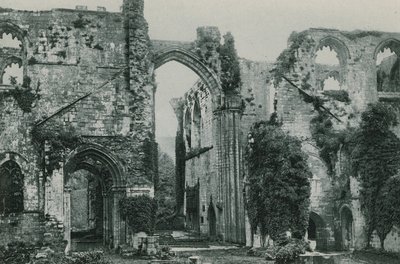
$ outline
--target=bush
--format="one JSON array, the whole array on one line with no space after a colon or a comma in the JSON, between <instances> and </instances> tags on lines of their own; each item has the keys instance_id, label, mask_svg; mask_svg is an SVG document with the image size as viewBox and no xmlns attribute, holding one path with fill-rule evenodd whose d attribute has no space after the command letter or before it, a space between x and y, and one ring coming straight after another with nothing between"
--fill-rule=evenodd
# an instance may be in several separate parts
<instances>
[{"instance_id":1,"label":"bush","mask_svg":"<svg viewBox=\"0 0 400 264\"><path fill-rule=\"evenodd\" d=\"M157 207L156 200L146 195L139 195L141 196L130 197L126 197L121 200L120 199L121 216L127 219L127 223L128 225L134 233L143 232L152 235L154 232L156 220L156 215Z\"/></svg>"},{"instance_id":2,"label":"bush","mask_svg":"<svg viewBox=\"0 0 400 264\"><path fill-rule=\"evenodd\" d=\"M111 264L111 262L107 260L104 259L104 257L103 252L96 252L92 251L94 252L83 252L74 254L73 256L68 263L69 264Z\"/></svg>"},{"instance_id":3,"label":"bush","mask_svg":"<svg viewBox=\"0 0 400 264\"><path fill-rule=\"evenodd\" d=\"M304 254L308 245L305 241L297 239L290 239L287 244L284 245L280 247L278 247L276 255L276 262L277 264L281 264L290 263L299 258L300 254Z\"/></svg>"},{"instance_id":4,"label":"bush","mask_svg":"<svg viewBox=\"0 0 400 264\"><path fill-rule=\"evenodd\" d=\"M26 244L22 242L13 242L11 243L10 243L6 246L1 246L0 249L0 260L4 260L6 264L17 264L28 263L30 260L35 251L35 249L34 245L28 244Z\"/></svg>"}]
</instances>

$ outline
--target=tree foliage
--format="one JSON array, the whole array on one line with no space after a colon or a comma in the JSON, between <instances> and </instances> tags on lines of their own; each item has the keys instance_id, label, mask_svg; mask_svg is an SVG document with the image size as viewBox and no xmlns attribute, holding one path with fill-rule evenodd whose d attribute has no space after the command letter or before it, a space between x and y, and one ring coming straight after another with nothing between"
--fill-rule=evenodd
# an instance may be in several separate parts
<instances>
[{"instance_id":1,"label":"tree foliage","mask_svg":"<svg viewBox=\"0 0 400 264\"><path fill-rule=\"evenodd\" d=\"M264 236L268 234L275 240L286 231L291 230L294 237L301 238L304 236L308 223L308 212L310 193L310 179L312 175L308 166L306 154L301 150L301 142L295 137L289 135L283 131L280 127L272 125L268 122L260 122L253 125L250 133L252 138L249 142L246 153L246 157L249 171L249 188L247 206L248 213L252 229L254 232L259 226Z\"/></svg>"},{"instance_id":2,"label":"tree foliage","mask_svg":"<svg viewBox=\"0 0 400 264\"><path fill-rule=\"evenodd\" d=\"M240 68L237 53L235 48L234 39L231 33L229 31L224 37L224 43L219 49L219 54L221 62L221 85L225 92L230 93L236 93L240 92L241 79L240 72Z\"/></svg>"},{"instance_id":3,"label":"tree foliage","mask_svg":"<svg viewBox=\"0 0 400 264\"><path fill-rule=\"evenodd\" d=\"M381 102L368 105L366 111L362 113L360 126L359 130L354 132L347 147L350 154L353 173L361 181L360 199L363 212L366 219L367 235L368 245L373 231L377 230L383 245L383 241L393 225L393 220L387 217L391 214L392 206L386 200L388 197L388 191L384 191L389 187L385 187L391 177L396 174L400 163L400 141L390 128L398 123L396 117L394 110L390 107Z\"/></svg>"},{"instance_id":4,"label":"tree foliage","mask_svg":"<svg viewBox=\"0 0 400 264\"><path fill-rule=\"evenodd\" d=\"M157 229L167 229L173 226L172 220L176 210L175 189L175 166L172 158L165 153L159 150L158 160L159 168L158 166L159 174L159 185L155 193L155 198L157 202L158 206L157 217Z\"/></svg>"}]
</instances>

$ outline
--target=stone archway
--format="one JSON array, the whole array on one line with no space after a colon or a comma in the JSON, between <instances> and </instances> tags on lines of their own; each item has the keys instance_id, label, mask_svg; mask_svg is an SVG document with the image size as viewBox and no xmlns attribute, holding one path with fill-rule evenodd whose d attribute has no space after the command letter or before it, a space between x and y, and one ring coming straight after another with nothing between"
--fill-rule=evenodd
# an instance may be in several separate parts
<instances>
[{"instance_id":1,"label":"stone archway","mask_svg":"<svg viewBox=\"0 0 400 264\"><path fill-rule=\"evenodd\" d=\"M354 245L353 246L354 240L354 231L353 216L351 211L347 205L346 205L341 208L340 213L341 233L342 250L350 250Z\"/></svg>"},{"instance_id":2,"label":"stone archway","mask_svg":"<svg viewBox=\"0 0 400 264\"><path fill-rule=\"evenodd\" d=\"M119 244L125 243L126 238L125 221L120 217L119 208L119 201L126 193L125 180L123 176L123 167L116 158L111 155L109 150L101 146L93 144L87 144L79 147L72 152L66 160L64 168L64 224L65 228L64 239L68 241L68 245L66 251L70 251L72 244L72 233L73 229L71 217L74 210L71 206L72 204L71 199L72 193L71 178L73 174L78 171L85 171L91 174L92 180L97 181L96 190L95 205L103 211L97 211L97 216L102 218L95 220L95 226L96 232L101 232L103 245L116 248ZM89 203L91 201L87 198ZM81 196L86 198L87 196Z\"/></svg>"},{"instance_id":3,"label":"stone archway","mask_svg":"<svg viewBox=\"0 0 400 264\"><path fill-rule=\"evenodd\" d=\"M308 240L313 241L315 241L315 248L318 250L326 250L327 248L327 242L328 238L326 232L326 225L324 221L321 216L314 212L310 212L309 220L308 235Z\"/></svg>"},{"instance_id":4,"label":"stone archway","mask_svg":"<svg viewBox=\"0 0 400 264\"><path fill-rule=\"evenodd\" d=\"M174 45L163 49L156 52L153 59L154 65L154 69L156 69L168 62L173 61L179 62L195 72L200 78L208 88L212 96L213 108L217 109L221 102L221 96L223 96L222 89L219 79L215 72L207 67L200 59L196 54L182 47Z\"/></svg>"}]
</instances>

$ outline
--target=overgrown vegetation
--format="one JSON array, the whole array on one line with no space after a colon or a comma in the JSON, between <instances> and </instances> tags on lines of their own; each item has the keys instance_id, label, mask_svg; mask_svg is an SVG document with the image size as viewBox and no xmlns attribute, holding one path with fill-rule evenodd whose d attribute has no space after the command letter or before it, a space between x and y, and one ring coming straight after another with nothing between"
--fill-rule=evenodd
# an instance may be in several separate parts
<instances>
[{"instance_id":1,"label":"overgrown vegetation","mask_svg":"<svg viewBox=\"0 0 400 264\"><path fill-rule=\"evenodd\" d=\"M319 114L311 120L310 124L310 128L312 136L316 143L319 149L319 154L322 159L325 163L327 167L329 175L332 175L334 170L335 164L337 160L337 154L340 148L341 144L343 144L348 134L347 130L343 131L338 131L333 129L333 123L330 115L326 112L321 109L317 108Z\"/></svg>"},{"instance_id":2,"label":"overgrown vegetation","mask_svg":"<svg viewBox=\"0 0 400 264\"><path fill-rule=\"evenodd\" d=\"M23 78L23 82L22 85L18 85L15 77L11 76L10 77L10 84L14 86L14 89L12 89L6 92L1 93L0 96L0 100L2 100L6 98L7 97L11 97L15 100L22 111L26 113L30 113L32 110L33 103L37 100L41 99L40 98L39 91L40 91L39 87L40 87L39 83L35 91L31 88L31 81L30 77L26 76Z\"/></svg>"},{"instance_id":3,"label":"overgrown vegetation","mask_svg":"<svg viewBox=\"0 0 400 264\"><path fill-rule=\"evenodd\" d=\"M308 224L308 210L310 194L310 179L312 175L307 163L307 158L305 154L301 149L301 143L298 139L287 134L272 121L255 123L251 129L249 142L246 153L246 159L248 164L249 178L249 190L246 204L251 227L253 234L259 226L263 237L270 235L272 239L276 240L287 231L292 231L293 237L301 239L304 235Z\"/></svg>"},{"instance_id":4,"label":"overgrown vegetation","mask_svg":"<svg viewBox=\"0 0 400 264\"><path fill-rule=\"evenodd\" d=\"M35 244L19 242L13 242L5 246L0 246L0 259L1 263L12 264L20 264L24 263L35 264L112 264L108 261L104 258L103 252L85 252L75 253L71 256L67 256L62 252L56 252L48 247L44 247L40 244ZM42 256L38 258L36 257L38 252L42 252Z\"/></svg>"},{"instance_id":5,"label":"overgrown vegetation","mask_svg":"<svg viewBox=\"0 0 400 264\"><path fill-rule=\"evenodd\" d=\"M91 21L85 18L84 17L82 14L78 14L78 19L72 22L74 27L74 28L79 29L86 28L84 27L88 25L92 22Z\"/></svg>"},{"instance_id":6,"label":"overgrown vegetation","mask_svg":"<svg viewBox=\"0 0 400 264\"><path fill-rule=\"evenodd\" d=\"M224 92L229 93L238 94L240 91L241 82L240 69L238 57L235 47L233 35L229 32L224 35L224 43L219 49L219 54L221 62L221 84Z\"/></svg>"},{"instance_id":7,"label":"overgrown vegetation","mask_svg":"<svg viewBox=\"0 0 400 264\"><path fill-rule=\"evenodd\" d=\"M219 35L211 36L198 29L198 33L200 35L196 44L196 52L203 63L213 70L216 74L220 73L221 86L224 92L230 94L236 94L240 93L241 81L239 60L235 46L234 38L230 32L224 35L224 42L221 46Z\"/></svg>"},{"instance_id":8,"label":"overgrown vegetation","mask_svg":"<svg viewBox=\"0 0 400 264\"><path fill-rule=\"evenodd\" d=\"M319 109L319 115L314 118L311 122L311 131L314 139L317 145L320 149L320 155L327 165L328 171L332 176L341 176L335 174L334 170L339 150L345 153L349 159L348 170L343 172L347 178L352 175L358 179L361 185L360 194L360 199L362 210L366 220L366 233L369 246L372 234L376 230L381 242L381 247L384 248L384 240L394 225L400 225L400 206L398 202L398 194L400 190L400 176L397 174L400 167L400 140L390 129L398 123L394 109L390 106L381 102L377 103L368 105L366 111L362 113L360 127L358 128L349 128L339 131L335 130L330 116L325 112Z\"/></svg>"},{"instance_id":9,"label":"overgrown vegetation","mask_svg":"<svg viewBox=\"0 0 400 264\"><path fill-rule=\"evenodd\" d=\"M175 192L175 169L174 162L171 157L164 153L159 150L158 161L159 166L158 168L159 178L159 182L155 196L158 205L157 218L157 229L162 230L167 230L173 227L174 216L176 211Z\"/></svg>"},{"instance_id":10,"label":"overgrown vegetation","mask_svg":"<svg viewBox=\"0 0 400 264\"><path fill-rule=\"evenodd\" d=\"M32 129L31 134L33 140L38 143L42 147L39 149L43 149L45 143L47 145L51 148L42 155L47 155L45 167L46 167L47 175L51 175L53 171L60 168L60 165L68 151L69 151L75 148L83 142L83 138L76 133L74 127L65 125L53 120L48 120L45 125L40 126L36 126Z\"/></svg>"},{"instance_id":11,"label":"overgrown vegetation","mask_svg":"<svg viewBox=\"0 0 400 264\"><path fill-rule=\"evenodd\" d=\"M349 97L349 95L347 91L343 90L329 90L327 91L323 91L323 95L324 95L333 99L337 101L343 102L346 103L350 103L351 101Z\"/></svg>"},{"instance_id":12,"label":"overgrown vegetation","mask_svg":"<svg viewBox=\"0 0 400 264\"><path fill-rule=\"evenodd\" d=\"M315 42L312 38L307 35L307 32L301 32L299 33L293 32L289 38L290 46L281 53L278 57L273 70L274 83L276 87L281 81L283 76L292 71L297 60L299 49L303 49L308 52L313 46Z\"/></svg>"},{"instance_id":13,"label":"overgrown vegetation","mask_svg":"<svg viewBox=\"0 0 400 264\"><path fill-rule=\"evenodd\" d=\"M120 200L120 208L122 217L126 218L129 227L133 233L144 232L150 235L154 233L156 221L157 204L156 200L146 195L139 195L141 196L127 197Z\"/></svg>"},{"instance_id":14,"label":"overgrown vegetation","mask_svg":"<svg viewBox=\"0 0 400 264\"><path fill-rule=\"evenodd\" d=\"M360 198L363 213L366 219L366 227L368 246L373 232L376 229L381 241L382 249L384 246L384 240L394 224L398 224L400 221L398 197L395 186L389 186L399 182L399 178L395 176L398 171L400 163L400 141L396 135L391 131L391 127L397 124L397 120L396 115L393 109L383 103L379 102L378 103L369 105L361 117L360 128L353 133L347 147L350 154L353 173L361 182Z\"/></svg>"}]
</instances>

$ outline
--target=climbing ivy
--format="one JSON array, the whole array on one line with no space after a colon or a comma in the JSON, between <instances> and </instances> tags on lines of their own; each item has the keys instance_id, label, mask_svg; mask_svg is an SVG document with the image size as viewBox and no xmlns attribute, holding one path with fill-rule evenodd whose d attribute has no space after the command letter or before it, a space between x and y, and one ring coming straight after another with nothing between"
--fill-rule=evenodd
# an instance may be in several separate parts
<instances>
[{"instance_id":1,"label":"climbing ivy","mask_svg":"<svg viewBox=\"0 0 400 264\"><path fill-rule=\"evenodd\" d=\"M298 59L297 57L298 55L299 49L303 49L308 52L314 45L315 41L307 35L307 32L301 32L299 33L293 32L289 38L290 43L289 47L282 52L278 57L273 70L274 83L276 87L282 80L282 76L284 76L292 71Z\"/></svg>"},{"instance_id":2,"label":"climbing ivy","mask_svg":"<svg viewBox=\"0 0 400 264\"><path fill-rule=\"evenodd\" d=\"M316 143L319 149L319 154L322 159L325 163L327 165L328 173L332 175L334 171L335 164L337 160L337 154L341 146L345 141L349 135L350 132L347 130L339 130L341 131L334 130L333 126L332 117L326 112L319 108L318 109L318 115L311 120L310 124L310 128L312 136Z\"/></svg>"},{"instance_id":3,"label":"climbing ivy","mask_svg":"<svg viewBox=\"0 0 400 264\"><path fill-rule=\"evenodd\" d=\"M381 102L368 105L366 111L362 113L360 127L352 136L347 147L350 154L353 173L361 182L360 199L363 213L366 219L367 240L369 245L373 230L377 230L382 242L382 246L387 233L393 222L387 219L390 210L394 210L391 204L385 203L389 192L384 190L391 187L384 186L394 180L389 180L398 172L400 161L400 139L391 131L391 127L397 124L397 120L396 115L392 107L388 106Z\"/></svg>"},{"instance_id":4,"label":"climbing ivy","mask_svg":"<svg viewBox=\"0 0 400 264\"><path fill-rule=\"evenodd\" d=\"M241 81L239 60L238 59L237 53L235 48L234 39L231 33L229 31L224 37L224 43L219 49L219 54L221 62L221 83L223 90L227 93L231 93L236 94L240 92Z\"/></svg>"},{"instance_id":5,"label":"climbing ivy","mask_svg":"<svg viewBox=\"0 0 400 264\"><path fill-rule=\"evenodd\" d=\"M14 98L14 99L23 112L28 113L32 111L32 107L34 102L39 99L40 99L39 90L40 84L38 84L35 93L31 87L31 81L30 77L26 76L23 78L23 82L21 86L16 83L16 79L13 77L11 77L11 83L14 87L14 89L12 89L6 92L1 93L0 96L0 100L2 100L6 98L6 97L10 97Z\"/></svg>"},{"instance_id":6,"label":"climbing ivy","mask_svg":"<svg viewBox=\"0 0 400 264\"><path fill-rule=\"evenodd\" d=\"M133 233L144 232L148 234L152 235L154 232L156 221L157 203L154 199L146 195L139 195L141 196L127 197L121 199L119 203L121 211L121 216L126 219L129 227Z\"/></svg>"},{"instance_id":7,"label":"climbing ivy","mask_svg":"<svg viewBox=\"0 0 400 264\"><path fill-rule=\"evenodd\" d=\"M337 101L338 101L346 103L350 103L351 101L351 100L347 91L343 90L330 90L328 91L324 91L323 94L324 95L333 99Z\"/></svg>"},{"instance_id":8,"label":"climbing ivy","mask_svg":"<svg viewBox=\"0 0 400 264\"><path fill-rule=\"evenodd\" d=\"M275 240L286 231L291 230L295 238L303 238L308 224L308 210L310 195L310 185L309 181L312 175L308 166L306 154L301 150L301 142L295 137L289 135L282 130L279 126L273 125L269 122L260 122L253 125L250 132L251 138L247 147L246 154L246 160L248 164L249 176L249 187L247 203L246 204L253 233L259 226L264 237L267 233Z\"/></svg>"},{"instance_id":9,"label":"climbing ivy","mask_svg":"<svg viewBox=\"0 0 400 264\"><path fill-rule=\"evenodd\" d=\"M36 126L32 129L31 134L32 138L36 144L39 148L42 155L42 160L45 159L45 167L47 172L46 176L51 175L54 170L60 168L60 164L64 159L67 152L75 148L79 145L83 143L83 138L76 134L74 127L66 125L63 125L58 122L53 120L50 120L42 126ZM46 153L42 153L42 149L44 148L45 144L51 147ZM46 158L43 156L47 156Z\"/></svg>"}]
</instances>

